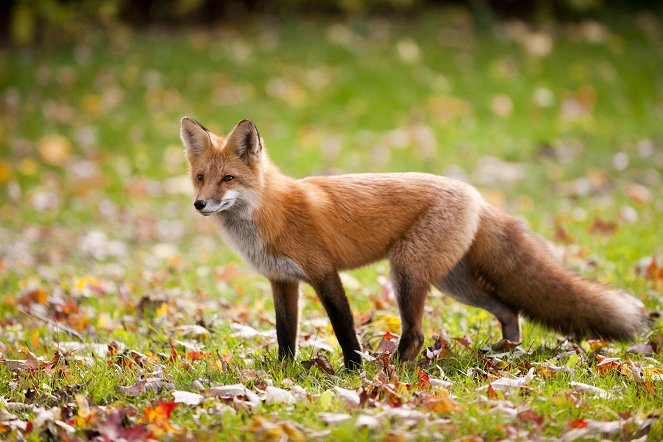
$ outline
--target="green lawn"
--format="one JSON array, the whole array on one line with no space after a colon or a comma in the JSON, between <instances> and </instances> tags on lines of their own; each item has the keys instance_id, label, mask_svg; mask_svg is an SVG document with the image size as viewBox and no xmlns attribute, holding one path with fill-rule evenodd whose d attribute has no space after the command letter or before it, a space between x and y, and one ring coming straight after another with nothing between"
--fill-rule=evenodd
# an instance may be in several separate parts
<instances>
[{"instance_id":1,"label":"green lawn","mask_svg":"<svg viewBox=\"0 0 663 442\"><path fill-rule=\"evenodd\" d=\"M629 439L643 436L651 424L648 440L662 439L663 325L658 317L629 353L629 344L569 341L527 322L521 347L507 352L489 349L501 336L497 321L485 312L460 305L438 293L431 294L425 317L426 344L443 350L431 360L422 355L420 368L366 362L363 375L340 373L342 355L323 311L311 289L305 286L298 363L285 366L276 360L272 302L267 280L250 272L224 245L213 222L196 214L178 133L180 116L190 115L221 134L245 117L257 124L272 160L293 176L366 171L421 171L463 178L478 187L487 199L525 221L534 231L555 242L565 262L581 274L632 292L653 311L661 311L663 286L663 47L661 18L651 16L618 17L535 29L517 21L479 26L463 11L445 9L414 19L264 19L206 29L92 32L74 44L53 44L29 49L0 48L0 360L0 437L36 439L105 437L286 440L458 439L475 440L598 437ZM372 354L386 332L398 333L397 307L386 285L386 262L343 275L365 349ZM320 352L332 362L336 375L305 364ZM175 390L200 393L171 410ZM501 391L499 378L512 378L517 385Z\"/></svg>"}]
</instances>

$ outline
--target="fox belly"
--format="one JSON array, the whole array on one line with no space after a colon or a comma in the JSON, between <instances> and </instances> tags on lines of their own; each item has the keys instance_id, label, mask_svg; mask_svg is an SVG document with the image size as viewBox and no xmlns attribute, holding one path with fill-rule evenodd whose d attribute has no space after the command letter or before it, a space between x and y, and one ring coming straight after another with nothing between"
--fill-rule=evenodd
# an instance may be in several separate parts
<instances>
[{"instance_id":1,"label":"fox belly","mask_svg":"<svg viewBox=\"0 0 663 442\"><path fill-rule=\"evenodd\" d=\"M305 273L301 266L292 259L282 255L268 253L260 236L257 226L253 220L240 217L230 212L220 212L218 216L226 242L256 271L270 279L278 281L298 280L305 279Z\"/></svg>"}]
</instances>

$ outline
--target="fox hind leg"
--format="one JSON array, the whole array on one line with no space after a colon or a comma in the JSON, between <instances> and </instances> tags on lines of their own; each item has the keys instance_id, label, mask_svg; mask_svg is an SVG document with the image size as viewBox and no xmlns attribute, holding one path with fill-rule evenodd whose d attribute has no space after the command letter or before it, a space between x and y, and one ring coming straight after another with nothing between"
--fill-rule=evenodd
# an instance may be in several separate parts
<instances>
[{"instance_id":1,"label":"fox hind leg","mask_svg":"<svg viewBox=\"0 0 663 442\"><path fill-rule=\"evenodd\" d=\"M416 358L422 347L424 342L424 337L422 325L422 321L424 305L430 286L429 282L420 280L416 276L401 269L392 267L392 281L398 304L401 320L401 335L396 357L403 361L412 360Z\"/></svg>"},{"instance_id":2,"label":"fox hind leg","mask_svg":"<svg viewBox=\"0 0 663 442\"><path fill-rule=\"evenodd\" d=\"M464 257L448 274L447 276L435 284L438 289L462 303L487 310L497 318L502 327L503 338L515 342L520 342L521 337L518 313L498 299L492 288L487 284L482 282L478 277L474 275Z\"/></svg>"}]
</instances>

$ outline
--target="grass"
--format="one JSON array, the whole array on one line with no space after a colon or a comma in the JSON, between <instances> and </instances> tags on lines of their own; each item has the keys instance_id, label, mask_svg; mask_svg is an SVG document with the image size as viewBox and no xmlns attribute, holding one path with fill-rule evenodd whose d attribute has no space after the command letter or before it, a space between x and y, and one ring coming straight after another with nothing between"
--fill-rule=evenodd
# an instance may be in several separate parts
<instances>
[{"instance_id":1,"label":"grass","mask_svg":"<svg viewBox=\"0 0 663 442\"><path fill-rule=\"evenodd\" d=\"M201 406L177 405L168 422L196 438L232 439L281 437L292 424L291 437L367 440L398 437L459 439L469 437L484 439L558 437L583 420L606 422L661 413L660 381L653 381L652 391L617 369L599 375L594 352L660 368L661 355L627 354L628 345L613 343L599 349L559 345L557 335L525 322L524 354L483 352L501 336L495 320L487 313L454 303L438 294L432 295L424 318L428 346L440 331L451 337L471 336L469 348L453 341L447 355L424 369L434 378L448 377L457 409L427 413L425 419L379 416L379 427L357 429L357 418L389 410L386 392L380 389L374 408L350 406L329 389L371 389L380 367L367 363L365 378L352 374L327 375L299 364L318 353L305 343L317 337L335 348L326 354L338 370L341 364L340 351L313 291L305 286L298 364L285 365L275 361L276 345L271 336L239 337L233 323L267 332L273 328L272 302L265 279L251 273L224 245L211 222L194 214L189 188L176 180L187 172L178 136L179 117L190 114L218 133L228 132L237 121L248 116L258 125L272 159L291 175L373 171L416 171L465 176L491 200L527 222L535 231L563 245L567 264L587 276L633 292L652 310L661 310L661 280L644 278L636 268L663 256L661 231L662 193L663 44L636 21L607 18L594 24L552 26L537 31L508 22L480 28L462 11L444 10L414 19L309 19L261 20L213 29L118 31L88 34L78 42L25 49L4 48L0 63L0 150L0 350L3 360L26 359L22 346L47 359L70 337L21 312L27 307L80 332L87 342L117 342L146 356L138 362L120 356L95 356L86 350L65 354L65 364L17 373L4 363L0 368L0 398L29 406L13 412L21 421L36 421L40 407L57 406L60 420L72 424L76 437L88 438L113 409L130 410L126 423L145 424L155 437L177 437L178 431L151 420L146 409L173 398L168 389L128 397L117 391L157 371L177 390L194 391L193 380L205 387L242 383L257 393L267 385L303 387L310 397L290 405L263 403L256 409L206 396ZM374 347L388 329L397 333L395 302L382 296L387 266L383 263L351 272L346 287L355 315L374 312L374 320L359 330L363 340ZM500 376L523 376L532 365L537 375L524 389L493 397L477 389ZM406 409L425 410L416 400L442 394L439 389L395 388ZM399 365L394 378L401 383L417 384L417 368ZM570 381L586 383L613 393L606 399L578 391ZM187 337L173 328L200 322L212 333ZM26 435L37 440L64 430L47 423ZM350 413L351 420L327 426L319 413ZM568 366L570 373L548 374L542 367L548 361ZM81 421L79 395L85 398L96 417ZM627 422L612 438L637 435L638 426ZM500 162L492 173L489 156L516 164L516 174ZM641 336L639 344L661 336L661 320L654 323L652 337ZM649 432L650 441L663 437L660 418ZM190 357L191 345L209 355L200 360ZM517 414L532 410L540 423Z\"/></svg>"}]
</instances>

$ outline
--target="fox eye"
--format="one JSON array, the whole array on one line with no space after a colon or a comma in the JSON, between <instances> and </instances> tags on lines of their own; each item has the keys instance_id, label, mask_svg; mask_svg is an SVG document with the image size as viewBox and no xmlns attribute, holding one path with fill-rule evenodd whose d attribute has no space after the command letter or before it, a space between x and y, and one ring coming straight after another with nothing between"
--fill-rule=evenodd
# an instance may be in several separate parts
<instances>
[{"instance_id":1,"label":"fox eye","mask_svg":"<svg viewBox=\"0 0 663 442\"><path fill-rule=\"evenodd\" d=\"M232 181L234 178L234 177L230 175L226 175L223 177L223 181L226 182Z\"/></svg>"},{"instance_id":2,"label":"fox eye","mask_svg":"<svg viewBox=\"0 0 663 442\"><path fill-rule=\"evenodd\" d=\"M198 182L202 182L204 179L204 175L202 174L197 174L196 178Z\"/></svg>"}]
</instances>

